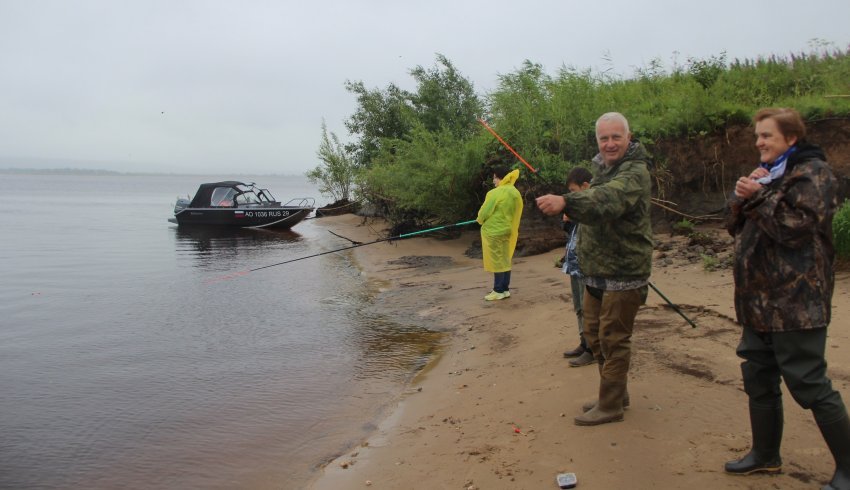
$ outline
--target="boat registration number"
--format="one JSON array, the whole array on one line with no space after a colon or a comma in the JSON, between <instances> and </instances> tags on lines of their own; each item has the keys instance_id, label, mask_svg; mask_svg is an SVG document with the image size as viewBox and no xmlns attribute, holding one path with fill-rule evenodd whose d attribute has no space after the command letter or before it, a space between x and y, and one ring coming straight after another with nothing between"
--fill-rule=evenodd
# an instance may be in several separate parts
<instances>
[{"instance_id":1,"label":"boat registration number","mask_svg":"<svg viewBox=\"0 0 850 490\"><path fill-rule=\"evenodd\" d=\"M291 213L288 211L276 210L274 211L246 211L245 214L246 217L257 217L261 218L270 217L286 217Z\"/></svg>"}]
</instances>

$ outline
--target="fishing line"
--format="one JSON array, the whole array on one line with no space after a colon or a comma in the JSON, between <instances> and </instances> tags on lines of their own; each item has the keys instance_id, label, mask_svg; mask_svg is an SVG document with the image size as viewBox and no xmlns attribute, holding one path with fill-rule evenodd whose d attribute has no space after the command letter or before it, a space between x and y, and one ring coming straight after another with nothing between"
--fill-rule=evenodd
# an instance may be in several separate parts
<instances>
[{"instance_id":1,"label":"fishing line","mask_svg":"<svg viewBox=\"0 0 850 490\"><path fill-rule=\"evenodd\" d=\"M363 243L364 242L357 241L338 234L330 230L326 230L330 233L337 237L342 238L350 242L354 245L359 245Z\"/></svg>"},{"instance_id":2,"label":"fishing line","mask_svg":"<svg viewBox=\"0 0 850 490\"><path fill-rule=\"evenodd\" d=\"M310 255L288 260L281 262L248 270L247 272L252 272L298 261L320 256L347 250L360 247L388 241L403 239L439 230L468 225L476 222L476 220L471 220L448 225L440 226L418 231L380 239L369 242L355 244L350 246Z\"/></svg>"},{"instance_id":3,"label":"fishing line","mask_svg":"<svg viewBox=\"0 0 850 490\"><path fill-rule=\"evenodd\" d=\"M384 242L403 239L439 230L468 225L476 222L476 220L470 220L453 224L441 226L381 239L364 243L354 241L336 234L335 235L350 241L354 244L353 245L328 251L297 258L269 265L232 273L217 277L204 281L204 284L208 285L246 275L252 272L294 262L360 247L374 244Z\"/></svg>"}]
</instances>

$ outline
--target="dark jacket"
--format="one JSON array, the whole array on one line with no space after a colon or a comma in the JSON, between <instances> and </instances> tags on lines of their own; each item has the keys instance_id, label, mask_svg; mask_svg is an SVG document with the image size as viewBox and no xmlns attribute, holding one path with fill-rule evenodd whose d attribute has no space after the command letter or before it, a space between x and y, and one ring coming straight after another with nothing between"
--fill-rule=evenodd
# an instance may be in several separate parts
<instances>
[{"instance_id":1,"label":"dark jacket","mask_svg":"<svg viewBox=\"0 0 850 490\"><path fill-rule=\"evenodd\" d=\"M776 332L823 328L830 322L832 293L834 288L832 221L837 206L836 181L821 149L813 145L801 144L796 152L789 157L784 175L763 187L747 200L732 197L729 203L728 232L735 237L734 299L739 324L760 332Z\"/></svg>"},{"instance_id":2,"label":"dark jacket","mask_svg":"<svg viewBox=\"0 0 850 490\"><path fill-rule=\"evenodd\" d=\"M640 143L632 142L623 158L610 167L603 164L598 155L594 160L600 165L593 178L589 189L581 192L564 195L566 206L564 212L573 220L581 224L581 237L578 244L578 257L583 275L614 280L638 280L650 278L653 246L650 213L651 185L650 167L652 158Z\"/></svg>"},{"instance_id":3,"label":"dark jacket","mask_svg":"<svg viewBox=\"0 0 850 490\"><path fill-rule=\"evenodd\" d=\"M577 249L579 230L579 224L569 221L564 223L564 228L567 232L567 242L565 252L564 262L561 270L566 274L573 276L582 277L582 273L580 267L576 248Z\"/></svg>"}]
</instances>

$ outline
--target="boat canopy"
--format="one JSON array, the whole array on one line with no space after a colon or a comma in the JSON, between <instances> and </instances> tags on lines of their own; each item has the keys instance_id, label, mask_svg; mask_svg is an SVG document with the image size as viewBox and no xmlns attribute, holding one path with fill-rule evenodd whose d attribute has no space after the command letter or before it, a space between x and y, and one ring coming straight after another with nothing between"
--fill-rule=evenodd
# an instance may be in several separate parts
<instances>
[{"instance_id":1,"label":"boat canopy","mask_svg":"<svg viewBox=\"0 0 850 490\"><path fill-rule=\"evenodd\" d=\"M200 185L193 199L188 207L193 208L226 207L234 207L240 205L245 205L271 203L275 202L274 198L267 189L257 189L252 182L248 184L236 181L221 181L223 182L205 183Z\"/></svg>"}]
</instances>

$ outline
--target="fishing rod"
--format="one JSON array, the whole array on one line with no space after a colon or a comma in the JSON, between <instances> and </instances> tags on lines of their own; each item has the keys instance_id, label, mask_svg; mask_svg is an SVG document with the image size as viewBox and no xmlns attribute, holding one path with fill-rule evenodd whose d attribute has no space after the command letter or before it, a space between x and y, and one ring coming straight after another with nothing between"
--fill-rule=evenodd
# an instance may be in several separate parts
<instances>
[{"instance_id":1,"label":"fishing rod","mask_svg":"<svg viewBox=\"0 0 850 490\"><path fill-rule=\"evenodd\" d=\"M482 124L501 144L512 153L535 174L537 173L537 170L533 167L521 156L504 140L482 119L478 118L478 122Z\"/></svg>"},{"instance_id":2,"label":"fishing rod","mask_svg":"<svg viewBox=\"0 0 850 490\"><path fill-rule=\"evenodd\" d=\"M537 170L535 169L493 130L483 119L479 118L478 121L495 137L512 153L534 173L536 174ZM668 299L652 282L648 282L649 286L667 302L672 308L675 311L681 316L694 328L696 328L696 324L681 311L678 306Z\"/></svg>"},{"instance_id":3,"label":"fishing rod","mask_svg":"<svg viewBox=\"0 0 850 490\"><path fill-rule=\"evenodd\" d=\"M647 284L668 303L674 311L675 311L687 321L694 329L698 326L682 312L677 305L670 301L650 280Z\"/></svg>"},{"instance_id":4,"label":"fishing rod","mask_svg":"<svg viewBox=\"0 0 850 490\"><path fill-rule=\"evenodd\" d=\"M476 220L472 220L436 227L386 238L375 240L370 242L358 243L350 246L310 255L252 269L246 272L252 272L289 263L338 252L368 245L395 240L403 239L439 230L468 225L476 222Z\"/></svg>"}]
</instances>

